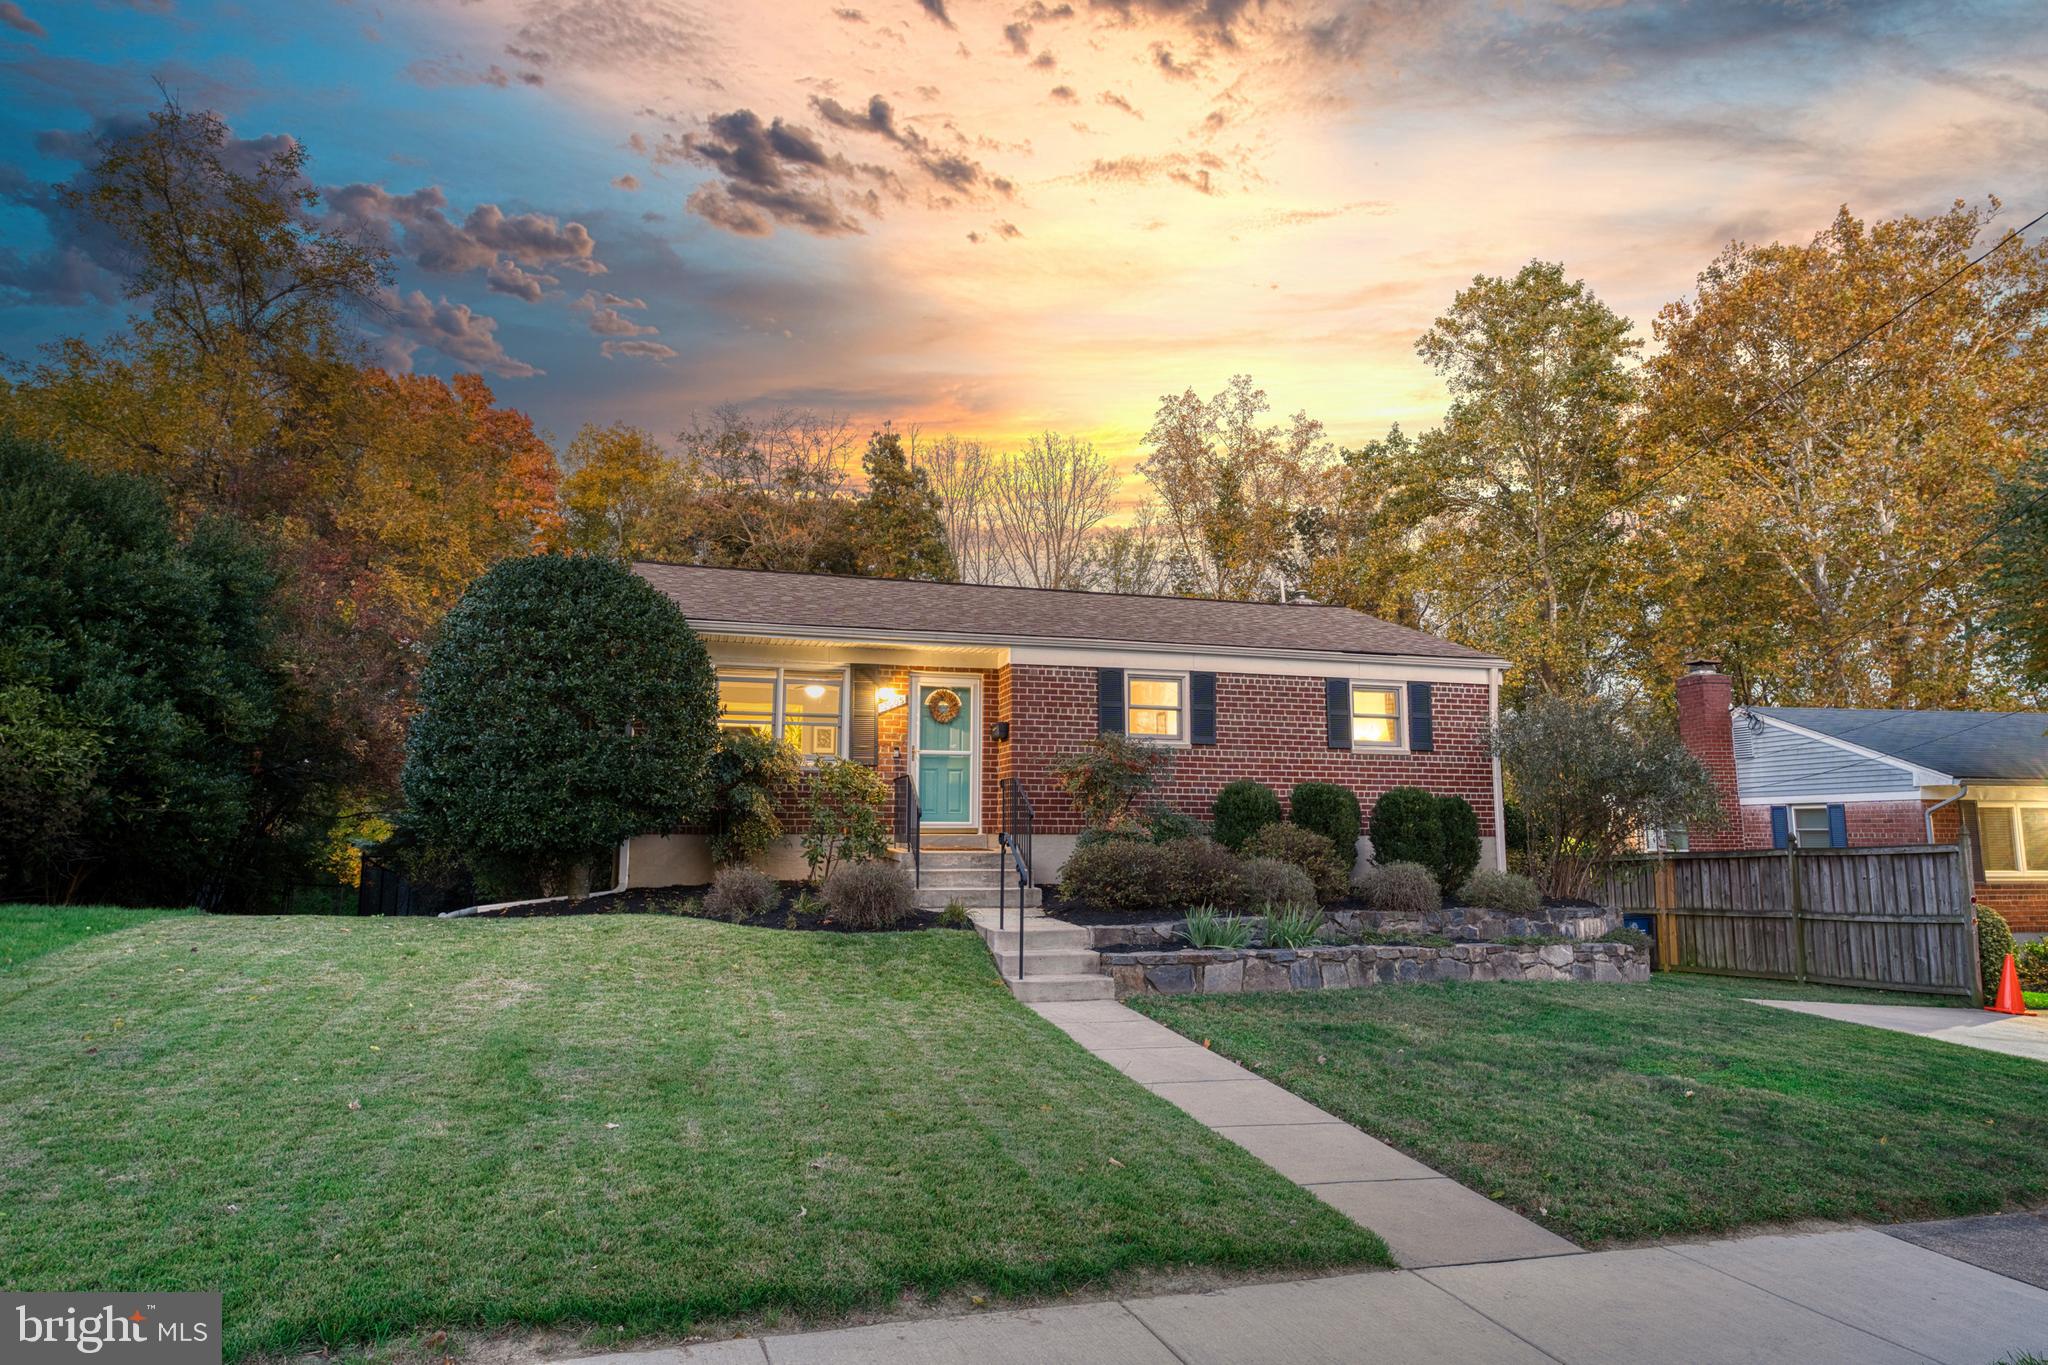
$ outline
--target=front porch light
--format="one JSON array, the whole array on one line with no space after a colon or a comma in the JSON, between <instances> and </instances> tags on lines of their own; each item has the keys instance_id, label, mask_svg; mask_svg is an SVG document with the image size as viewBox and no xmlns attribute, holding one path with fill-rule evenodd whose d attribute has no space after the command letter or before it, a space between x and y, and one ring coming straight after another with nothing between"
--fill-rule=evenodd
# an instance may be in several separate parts
<instances>
[{"instance_id":1,"label":"front porch light","mask_svg":"<svg viewBox=\"0 0 2048 1365\"><path fill-rule=\"evenodd\" d=\"M887 712L905 704L906 697L904 692L893 687L883 686L877 688L875 695L877 713Z\"/></svg>"}]
</instances>

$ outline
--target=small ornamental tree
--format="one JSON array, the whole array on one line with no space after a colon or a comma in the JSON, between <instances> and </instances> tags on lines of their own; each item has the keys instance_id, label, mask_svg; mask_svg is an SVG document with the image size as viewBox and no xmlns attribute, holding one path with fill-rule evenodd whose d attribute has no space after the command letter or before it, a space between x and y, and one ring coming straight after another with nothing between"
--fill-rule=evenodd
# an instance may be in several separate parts
<instances>
[{"instance_id":1,"label":"small ornamental tree","mask_svg":"<svg viewBox=\"0 0 2048 1365\"><path fill-rule=\"evenodd\" d=\"M1171 772L1172 751L1113 732L1100 734L1053 763L1053 775L1075 805L1085 825L1094 829L1110 829L1136 822L1139 802Z\"/></svg>"},{"instance_id":2,"label":"small ornamental tree","mask_svg":"<svg viewBox=\"0 0 2048 1365\"><path fill-rule=\"evenodd\" d=\"M1534 697L1497 727L1490 740L1512 784L1527 825L1529 871L1549 896L1582 900L1596 886L1610 861L1643 829L1679 826L1712 827L1720 822L1716 793L1706 768L1671 733L1611 699Z\"/></svg>"},{"instance_id":3,"label":"small ornamental tree","mask_svg":"<svg viewBox=\"0 0 2048 1365\"><path fill-rule=\"evenodd\" d=\"M838 864L881 860L889 854L891 829L888 817L890 786L873 768L848 760L830 760L813 769L806 784L806 829L802 843L813 881L824 882Z\"/></svg>"},{"instance_id":4,"label":"small ornamental tree","mask_svg":"<svg viewBox=\"0 0 2048 1365\"><path fill-rule=\"evenodd\" d=\"M502 561L473 583L447 617L420 681L420 711L411 728L403 783L413 820L428 844L462 854L489 895L566 889L572 871L634 835L675 829L703 816L708 799L707 762L715 741L716 685L706 649L674 603L616 562L592 557L547 555Z\"/></svg>"}]
</instances>

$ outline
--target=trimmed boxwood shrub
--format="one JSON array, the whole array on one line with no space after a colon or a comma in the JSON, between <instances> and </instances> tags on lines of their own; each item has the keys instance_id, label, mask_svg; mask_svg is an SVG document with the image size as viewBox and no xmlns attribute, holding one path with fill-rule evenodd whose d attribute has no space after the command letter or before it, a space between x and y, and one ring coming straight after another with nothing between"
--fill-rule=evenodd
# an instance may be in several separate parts
<instances>
[{"instance_id":1,"label":"trimmed boxwood shrub","mask_svg":"<svg viewBox=\"0 0 2048 1365\"><path fill-rule=\"evenodd\" d=\"M1234 906L1244 902L1246 895L1244 863L1239 857L1212 839L1205 837L1189 837L1160 846L1166 857L1167 890L1165 903L1178 907L1203 905Z\"/></svg>"},{"instance_id":2,"label":"trimmed boxwood shrub","mask_svg":"<svg viewBox=\"0 0 2048 1365\"><path fill-rule=\"evenodd\" d=\"M1061 870L1060 897L1099 911L1135 911L1156 908L1168 902L1167 879L1175 845L1158 845L1129 838L1105 838L1075 849Z\"/></svg>"},{"instance_id":3,"label":"trimmed boxwood shrub","mask_svg":"<svg viewBox=\"0 0 2048 1365\"><path fill-rule=\"evenodd\" d=\"M2015 952L2015 943L2007 921L1993 908L1979 903L1974 906L1978 922L1981 974L1986 1002L1993 1000L2000 985L2005 955Z\"/></svg>"},{"instance_id":4,"label":"trimmed boxwood shrub","mask_svg":"<svg viewBox=\"0 0 2048 1365\"><path fill-rule=\"evenodd\" d=\"M1163 844L1196 838L1208 838L1211 832L1207 823L1165 806L1156 806L1147 815L1143 831L1156 843Z\"/></svg>"},{"instance_id":5,"label":"trimmed boxwood shrub","mask_svg":"<svg viewBox=\"0 0 2048 1365\"><path fill-rule=\"evenodd\" d=\"M1540 890L1531 878L1513 873L1485 869L1474 872L1465 882L1460 893L1460 901L1469 906L1491 909L1518 915L1528 915L1539 909L1542 902Z\"/></svg>"},{"instance_id":6,"label":"trimmed boxwood shrub","mask_svg":"<svg viewBox=\"0 0 2048 1365\"><path fill-rule=\"evenodd\" d=\"M780 904L781 892L778 884L759 870L744 866L732 866L718 870L703 905L707 914L717 918L738 922L768 914Z\"/></svg>"},{"instance_id":7,"label":"trimmed boxwood shrub","mask_svg":"<svg viewBox=\"0 0 2048 1365\"><path fill-rule=\"evenodd\" d=\"M1316 901L1316 888L1308 873L1291 863L1274 858L1254 857L1244 864L1245 904L1252 910L1261 911L1268 907L1298 906L1312 904Z\"/></svg>"},{"instance_id":8,"label":"trimmed boxwood shrub","mask_svg":"<svg viewBox=\"0 0 2048 1365\"><path fill-rule=\"evenodd\" d=\"M1369 867L1356 884L1359 897L1374 911L1415 916L1441 909L1441 897L1434 871L1418 863L1396 862Z\"/></svg>"},{"instance_id":9,"label":"trimmed boxwood shrub","mask_svg":"<svg viewBox=\"0 0 2048 1365\"><path fill-rule=\"evenodd\" d=\"M1361 831L1361 807L1356 793L1347 787L1330 783L1304 782L1294 785L1289 800L1289 818L1292 823L1323 835L1347 861L1347 876L1350 862L1355 860L1357 840Z\"/></svg>"},{"instance_id":10,"label":"trimmed boxwood shrub","mask_svg":"<svg viewBox=\"0 0 2048 1365\"><path fill-rule=\"evenodd\" d=\"M1480 853L1479 817L1464 796L1437 797L1439 821L1442 837L1440 859L1434 866L1441 890L1447 895L1457 893L1478 865Z\"/></svg>"},{"instance_id":11,"label":"trimmed boxwood shrub","mask_svg":"<svg viewBox=\"0 0 2048 1365\"><path fill-rule=\"evenodd\" d=\"M2048 990L2048 940L2038 940L2018 946L2016 950L2016 967L2023 989L2030 991Z\"/></svg>"},{"instance_id":12,"label":"trimmed boxwood shrub","mask_svg":"<svg viewBox=\"0 0 2048 1365\"><path fill-rule=\"evenodd\" d=\"M1395 787L1383 794L1374 807L1369 825L1375 863L1414 862L1429 868L1436 876L1441 894L1455 893L1479 862L1478 817L1468 801L1458 796L1438 796L1418 787Z\"/></svg>"},{"instance_id":13,"label":"trimmed boxwood shrub","mask_svg":"<svg viewBox=\"0 0 2048 1365\"><path fill-rule=\"evenodd\" d=\"M1341 857L1332 842L1323 834L1292 823L1279 823L1264 827L1244 842L1243 854L1249 858L1273 858L1297 866L1311 879L1317 902L1328 903L1342 898L1348 890L1352 860Z\"/></svg>"},{"instance_id":14,"label":"trimmed boxwood shrub","mask_svg":"<svg viewBox=\"0 0 2048 1365\"><path fill-rule=\"evenodd\" d=\"M1241 849L1247 839L1266 826L1279 823L1282 818L1278 796L1269 788L1255 781L1241 780L1226 784L1215 799L1212 813L1215 837L1220 843L1234 851Z\"/></svg>"},{"instance_id":15,"label":"trimmed boxwood shrub","mask_svg":"<svg viewBox=\"0 0 2048 1365\"><path fill-rule=\"evenodd\" d=\"M840 862L825 878L821 894L823 901L839 920L855 928L874 929L892 927L909 918L914 910L916 891L911 873L894 860Z\"/></svg>"}]
</instances>

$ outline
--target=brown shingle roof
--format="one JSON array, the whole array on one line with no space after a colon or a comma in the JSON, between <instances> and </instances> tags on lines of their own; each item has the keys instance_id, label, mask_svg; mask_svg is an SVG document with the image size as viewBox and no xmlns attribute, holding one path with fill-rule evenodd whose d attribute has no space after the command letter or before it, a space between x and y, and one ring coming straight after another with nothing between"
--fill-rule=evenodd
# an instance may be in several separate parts
<instances>
[{"instance_id":1,"label":"brown shingle roof","mask_svg":"<svg viewBox=\"0 0 2048 1365\"><path fill-rule=\"evenodd\" d=\"M691 621L781 629L810 628L840 632L915 631L1003 641L1076 640L1429 657L1465 661L1488 660L1485 653L1342 607L1313 604L1273 604L773 572L635 562L633 570L676 602Z\"/></svg>"}]
</instances>

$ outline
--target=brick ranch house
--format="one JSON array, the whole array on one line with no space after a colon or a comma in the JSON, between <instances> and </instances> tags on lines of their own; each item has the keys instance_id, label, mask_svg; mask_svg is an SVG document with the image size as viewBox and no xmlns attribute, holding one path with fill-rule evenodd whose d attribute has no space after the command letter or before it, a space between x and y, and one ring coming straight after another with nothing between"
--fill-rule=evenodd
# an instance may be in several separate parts
<instances>
[{"instance_id":1,"label":"brick ranch house","mask_svg":"<svg viewBox=\"0 0 2048 1365\"><path fill-rule=\"evenodd\" d=\"M1720 830L1691 829L1680 841L1694 850L1842 847L1953 843L1968 837L1977 901L1998 909L2018 932L2048 932L2048 713L1733 706L1731 682L1712 661L1698 661L1677 683L1680 736L1688 749L1706 764L1719 791L1724 823Z\"/></svg>"},{"instance_id":2,"label":"brick ranch house","mask_svg":"<svg viewBox=\"0 0 2048 1365\"><path fill-rule=\"evenodd\" d=\"M1102 731L1121 731L1173 749L1176 761L1160 798L1175 809L1206 819L1218 789L1237 778L1261 781L1285 798L1296 781L1338 782L1356 791L1367 815L1380 793L1403 784L1468 798L1480 818L1485 865L1501 866L1502 781L1486 745L1506 661L1335 605L1267 604L634 563L633 570L675 601L706 643L717 670L722 726L756 728L790 738L807 760L846 759L874 766L886 779L912 775L924 832L992 836L1000 830L1004 786L1014 778L1035 812L1034 880L1052 883L1083 826L1052 774L1053 763ZM634 837L622 851L622 886L703 884L711 873L705 837L690 831ZM802 876L800 800L784 808L785 837L764 863L771 875Z\"/></svg>"}]
</instances>

